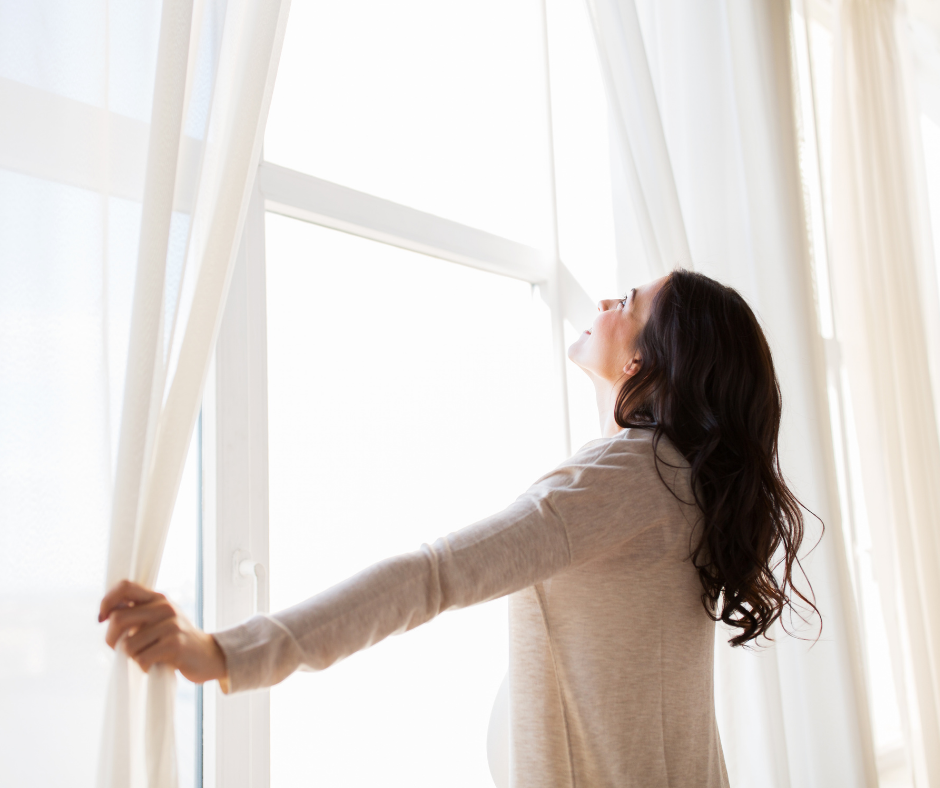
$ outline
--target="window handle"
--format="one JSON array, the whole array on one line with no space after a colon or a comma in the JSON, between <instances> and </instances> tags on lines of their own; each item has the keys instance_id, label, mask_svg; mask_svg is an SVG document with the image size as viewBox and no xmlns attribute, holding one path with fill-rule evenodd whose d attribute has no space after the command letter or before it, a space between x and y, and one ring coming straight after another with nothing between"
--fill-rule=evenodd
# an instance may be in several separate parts
<instances>
[{"instance_id":1,"label":"window handle","mask_svg":"<svg viewBox=\"0 0 940 788\"><path fill-rule=\"evenodd\" d=\"M238 586L245 579L251 579L253 587L253 614L268 612L267 584L266 567L260 562L256 561L246 551L236 550L233 556L233 579Z\"/></svg>"}]
</instances>

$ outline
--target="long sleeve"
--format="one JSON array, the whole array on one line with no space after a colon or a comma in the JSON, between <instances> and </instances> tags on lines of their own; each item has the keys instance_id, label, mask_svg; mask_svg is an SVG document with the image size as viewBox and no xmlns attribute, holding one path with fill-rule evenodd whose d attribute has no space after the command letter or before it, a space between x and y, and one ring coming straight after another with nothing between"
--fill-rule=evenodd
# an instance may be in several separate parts
<instances>
[{"instance_id":1,"label":"long sleeve","mask_svg":"<svg viewBox=\"0 0 940 788\"><path fill-rule=\"evenodd\" d=\"M258 615L238 626L214 634L227 659L230 692L263 687L279 682L301 666L318 671L387 637L419 626L445 610L467 606L518 591L601 554L644 530L656 520L656 506L662 507L662 496L649 496L631 480L647 478L652 456L648 437L632 438L622 435L615 438L592 442L552 472L542 477L505 510L408 553L381 561L306 601L271 615Z\"/></svg>"}]
</instances>

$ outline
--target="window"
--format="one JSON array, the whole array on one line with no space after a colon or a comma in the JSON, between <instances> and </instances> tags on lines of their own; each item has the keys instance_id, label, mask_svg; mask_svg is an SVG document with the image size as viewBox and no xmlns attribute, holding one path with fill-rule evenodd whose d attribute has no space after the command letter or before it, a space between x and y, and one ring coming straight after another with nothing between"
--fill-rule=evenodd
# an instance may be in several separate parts
<instances>
[{"instance_id":1,"label":"window","mask_svg":"<svg viewBox=\"0 0 940 788\"><path fill-rule=\"evenodd\" d=\"M206 627L233 625L257 610L277 609L300 601L383 557L410 550L501 509L577 445L597 435L593 393L577 384L565 356L566 334L592 320L596 300L629 286L640 272L619 263L615 249L606 108L586 8L552 1L547 11L539 0L450 6L409 0L406 4L293 2L265 138L265 149L205 400ZM481 785L489 781L485 739L491 708L508 663L506 601L500 600L440 617L403 638L393 637L319 674L298 673L271 690L224 698L216 690L205 702L205 786L288 786L301 782L365 785L392 771L410 785Z\"/></svg>"},{"instance_id":2,"label":"window","mask_svg":"<svg viewBox=\"0 0 940 788\"><path fill-rule=\"evenodd\" d=\"M484 0L469 4L442 4L427 0L406 0L392 4L376 0L328 3L308 0L292 6L265 138L266 160L538 248L550 248L553 231L541 0Z\"/></svg>"}]
</instances>

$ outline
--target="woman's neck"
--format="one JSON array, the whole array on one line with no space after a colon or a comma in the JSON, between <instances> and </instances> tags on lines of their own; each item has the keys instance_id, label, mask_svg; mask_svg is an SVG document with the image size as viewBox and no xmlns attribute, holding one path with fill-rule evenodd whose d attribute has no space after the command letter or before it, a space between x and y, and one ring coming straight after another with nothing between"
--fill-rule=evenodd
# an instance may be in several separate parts
<instances>
[{"instance_id":1,"label":"woman's neck","mask_svg":"<svg viewBox=\"0 0 940 788\"><path fill-rule=\"evenodd\" d=\"M617 424L615 416L617 396L622 383L614 384L589 372L589 376L594 384L601 435L604 438L612 437L623 429Z\"/></svg>"}]
</instances>

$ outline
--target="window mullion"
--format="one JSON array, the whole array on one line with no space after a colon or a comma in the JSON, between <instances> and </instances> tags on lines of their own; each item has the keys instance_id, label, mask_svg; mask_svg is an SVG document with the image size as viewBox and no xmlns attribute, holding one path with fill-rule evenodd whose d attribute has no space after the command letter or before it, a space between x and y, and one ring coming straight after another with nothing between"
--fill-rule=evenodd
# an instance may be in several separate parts
<instances>
[{"instance_id":1,"label":"window mullion","mask_svg":"<svg viewBox=\"0 0 940 788\"><path fill-rule=\"evenodd\" d=\"M551 195L550 203L552 216L552 251L551 272L546 293L542 295L551 310L552 337L561 443L565 458L571 454L571 435L569 411L567 375L567 353L564 332L565 276L560 254L557 188L555 162L548 27L546 0L540 2L540 18L542 30L544 90L545 94L546 128L548 139L548 166Z\"/></svg>"},{"instance_id":2,"label":"window mullion","mask_svg":"<svg viewBox=\"0 0 940 788\"><path fill-rule=\"evenodd\" d=\"M268 210L293 218L306 221L460 264L534 283L543 282L551 275L552 255L508 239L369 194L364 193L268 162L263 162L259 169L259 182Z\"/></svg>"},{"instance_id":3,"label":"window mullion","mask_svg":"<svg viewBox=\"0 0 940 788\"><path fill-rule=\"evenodd\" d=\"M204 407L205 435L206 627L211 630L229 627L268 607L268 514L266 352L264 270L264 207L260 191L256 190L250 203L242 241L227 298ZM226 696L214 684L204 699L204 786L210 788L268 788L270 781L269 691L265 690Z\"/></svg>"}]
</instances>

